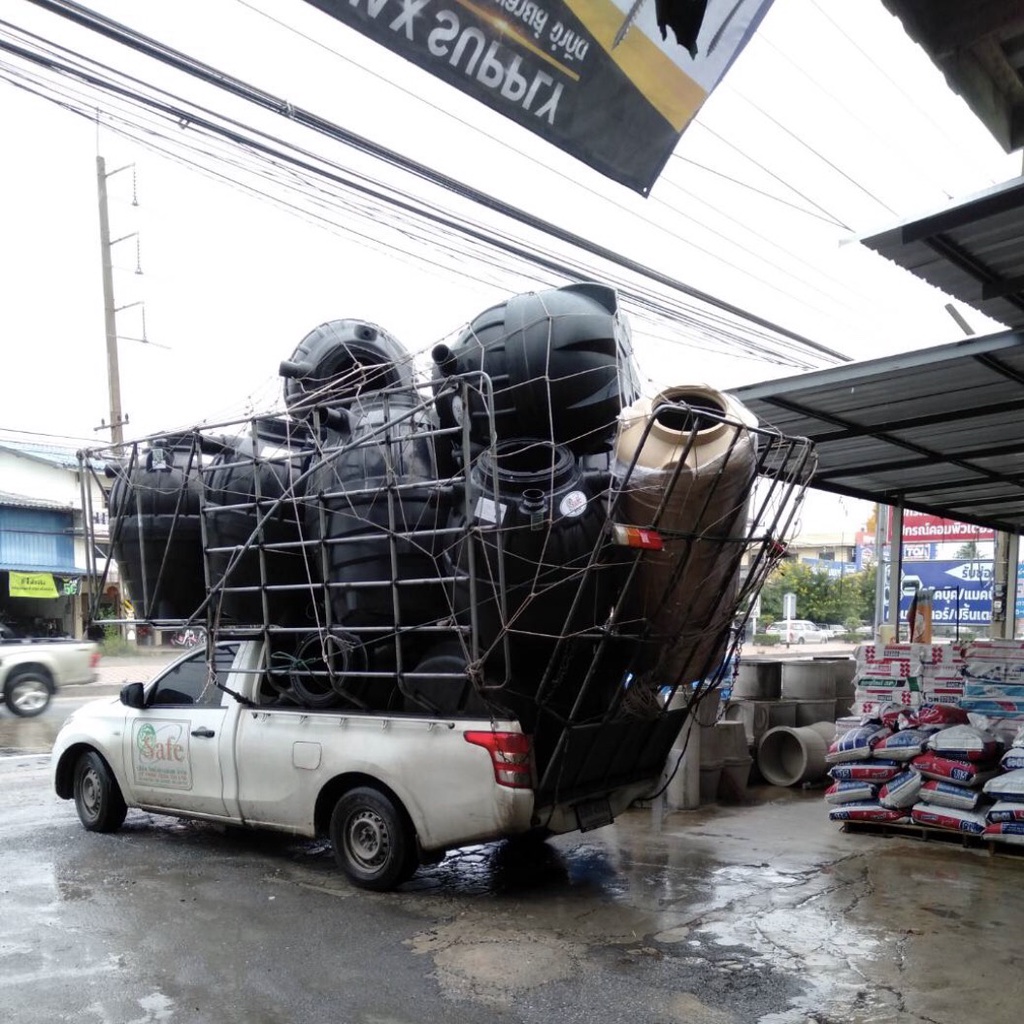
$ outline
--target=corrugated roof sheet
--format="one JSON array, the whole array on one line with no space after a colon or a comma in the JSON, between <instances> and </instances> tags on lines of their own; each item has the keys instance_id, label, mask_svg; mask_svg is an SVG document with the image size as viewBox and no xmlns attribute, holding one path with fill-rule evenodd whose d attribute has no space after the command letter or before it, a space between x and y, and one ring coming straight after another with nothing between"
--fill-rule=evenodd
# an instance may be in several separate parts
<instances>
[{"instance_id":1,"label":"corrugated roof sheet","mask_svg":"<svg viewBox=\"0 0 1024 1024\"><path fill-rule=\"evenodd\" d=\"M23 508L69 511L73 510L74 506L53 500L40 498L4 491L0 491L0 506Z\"/></svg>"},{"instance_id":2,"label":"corrugated roof sheet","mask_svg":"<svg viewBox=\"0 0 1024 1024\"><path fill-rule=\"evenodd\" d=\"M1004 333L738 388L731 392L761 420L786 434L811 438L816 444L819 462L811 487L918 510L1013 533L1024 533L1024 331Z\"/></svg>"},{"instance_id":3,"label":"corrugated roof sheet","mask_svg":"<svg viewBox=\"0 0 1024 1024\"><path fill-rule=\"evenodd\" d=\"M862 243L948 294L961 300L1010 328L1024 328L1024 179L1014 179L926 217L917 219L861 239Z\"/></svg>"},{"instance_id":4,"label":"corrugated roof sheet","mask_svg":"<svg viewBox=\"0 0 1024 1024\"><path fill-rule=\"evenodd\" d=\"M28 441L6 439L0 442L0 451L5 451L18 456L29 458L61 468L75 470L79 469L78 453L80 449L68 446ZM102 460L91 458L90 465L95 469L102 470L105 464Z\"/></svg>"}]
</instances>

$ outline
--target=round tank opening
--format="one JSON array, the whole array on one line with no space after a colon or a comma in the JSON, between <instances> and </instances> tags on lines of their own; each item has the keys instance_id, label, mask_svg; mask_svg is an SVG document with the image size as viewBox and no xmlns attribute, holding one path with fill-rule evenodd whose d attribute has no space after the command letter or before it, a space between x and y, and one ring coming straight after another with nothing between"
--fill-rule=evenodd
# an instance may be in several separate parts
<instances>
[{"instance_id":1,"label":"round tank opening","mask_svg":"<svg viewBox=\"0 0 1024 1024\"><path fill-rule=\"evenodd\" d=\"M496 462L503 477L507 478L519 476L535 478L540 474L552 474L556 476L573 467L574 461L568 449L545 442L521 441L499 443L496 449Z\"/></svg>"},{"instance_id":2,"label":"round tank opening","mask_svg":"<svg viewBox=\"0 0 1024 1024\"><path fill-rule=\"evenodd\" d=\"M726 413L725 407L704 393L680 391L666 393L654 411L654 418L659 425L669 430L682 433L707 430L719 426ZM667 403L686 403L684 407Z\"/></svg>"}]
</instances>

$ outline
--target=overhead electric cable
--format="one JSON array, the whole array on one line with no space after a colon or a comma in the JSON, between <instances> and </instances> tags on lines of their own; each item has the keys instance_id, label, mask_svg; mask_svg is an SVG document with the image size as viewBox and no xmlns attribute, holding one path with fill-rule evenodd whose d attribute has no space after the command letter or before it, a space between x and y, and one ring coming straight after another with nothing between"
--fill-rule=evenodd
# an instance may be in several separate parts
<instances>
[{"instance_id":1,"label":"overhead electric cable","mask_svg":"<svg viewBox=\"0 0 1024 1024\"><path fill-rule=\"evenodd\" d=\"M170 66L333 139L341 142L509 218L655 281L667 288L681 292L787 337L811 351L839 361L850 361L850 357L667 275L514 206L371 141L307 110L297 107L256 87L218 70L70 0L30 0L37 6L125 45Z\"/></svg>"},{"instance_id":2,"label":"overhead electric cable","mask_svg":"<svg viewBox=\"0 0 1024 1024\"><path fill-rule=\"evenodd\" d=\"M176 122L187 122L193 132L199 131L205 122L198 118L194 111L178 107L169 107L165 103L159 107L164 116L172 119ZM560 264L550 262L545 264L553 271L572 280L590 279L595 276L593 270L587 269L582 271L570 269L564 262ZM80 67L73 70L74 77L88 82L95 87L102 88L103 83ZM143 102L143 98L135 90L118 87L113 90L115 95L125 97L136 102ZM60 70L59 62L52 57L40 58L40 63L55 70ZM785 344L783 339L775 338L769 342L776 348L781 345L795 352L796 346L791 342ZM735 342L729 344L727 335L723 336L719 328L714 335L719 342L726 341L726 347L735 349ZM476 239L482 245L494 244L494 236L483 235ZM740 350L750 354L755 348L748 342L740 341ZM529 260L531 257L528 250L512 250L517 257ZM635 288L619 284L623 291L623 298L636 293ZM786 365L808 366L806 360L794 360L787 358ZM246 140L231 135L232 141L244 148L247 144ZM673 315L677 321L687 323L686 318L681 316L677 310L673 310ZM264 145L260 150L261 155L265 156L273 151ZM91 104L89 109L81 112L92 118ZM707 336L707 324L701 324L700 329ZM465 232L465 227L456 226L453 230ZM295 162L291 156L283 158ZM410 216L414 215L410 210L405 210ZM521 236L516 236L515 242L519 242ZM379 194L374 193L374 198L380 198ZM452 230L449 224L444 230ZM313 173L321 173L318 168ZM344 179L337 179L344 184ZM323 160L319 156L315 160Z\"/></svg>"}]
</instances>

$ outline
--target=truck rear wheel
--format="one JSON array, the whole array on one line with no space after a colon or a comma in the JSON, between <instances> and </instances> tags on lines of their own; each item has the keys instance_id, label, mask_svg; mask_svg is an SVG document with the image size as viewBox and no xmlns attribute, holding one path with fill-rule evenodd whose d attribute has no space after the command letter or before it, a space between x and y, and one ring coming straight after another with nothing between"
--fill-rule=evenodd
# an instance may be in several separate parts
<instances>
[{"instance_id":1,"label":"truck rear wheel","mask_svg":"<svg viewBox=\"0 0 1024 1024\"><path fill-rule=\"evenodd\" d=\"M127 807L117 783L106 763L96 751L88 751L80 756L75 766L73 784L73 792L77 813L86 831L111 832L118 829L126 818Z\"/></svg>"},{"instance_id":2,"label":"truck rear wheel","mask_svg":"<svg viewBox=\"0 0 1024 1024\"><path fill-rule=\"evenodd\" d=\"M49 677L44 672L31 668L12 670L4 691L4 701L9 710L14 714L21 717L33 717L42 713L49 705L52 695L52 689Z\"/></svg>"},{"instance_id":3,"label":"truck rear wheel","mask_svg":"<svg viewBox=\"0 0 1024 1024\"><path fill-rule=\"evenodd\" d=\"M390 890L410 878L418 867L415 840L412 827L405 814L388 795L372 787L362 786L345 793L336 804L330 823L330 836L337 863L352 883L362 888L380 891Z\"/></svg>"}]
</instances>

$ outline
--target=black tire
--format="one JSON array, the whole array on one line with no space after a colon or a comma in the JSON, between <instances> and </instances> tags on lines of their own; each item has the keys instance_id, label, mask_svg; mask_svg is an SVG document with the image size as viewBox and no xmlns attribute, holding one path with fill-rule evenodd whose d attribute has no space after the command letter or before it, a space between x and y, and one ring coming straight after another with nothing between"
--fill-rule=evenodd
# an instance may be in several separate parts
<instances>
[{"instance_id":1,"label":"black tire","mask_svg":"<svg viewBox=\"0 0 1024 1024\"><path fill-rule=\"evenodd\" d=\"M127 807L118 785L104 759L94 751L88 751L80 756L74 768L73 786L74 800L78 815L85 829L96 832L112 832L117 830L125 820Z\"/></svg>"},{"instance_id":2,"label":"black tire","mask_svg":"<svg viewBox=\"0 0 1024 1024\"><path fill-rule=\"evenodd\" d=\"M330 824L330 836L337 864L353 884L362 888L378 891L388 891L409 879L418 867L417 851L412 826L403 810L388 796L375 788L364 786L352 789L341 797L335 807Z\"/></svg>"},{"instance_id":3,"label":"black tire","mask_svg":"<svg viewBox=\"0 0 1024 1024\"><path fill-rule=\"evenodd\" d=\"M20 717L33 717L42 713L48 706L52 697L53 689L50 677L43 671L32 668L14 669L7 682L4 693L4 701L8 709L14 714Z\"/></svg>"}]
</instances>

